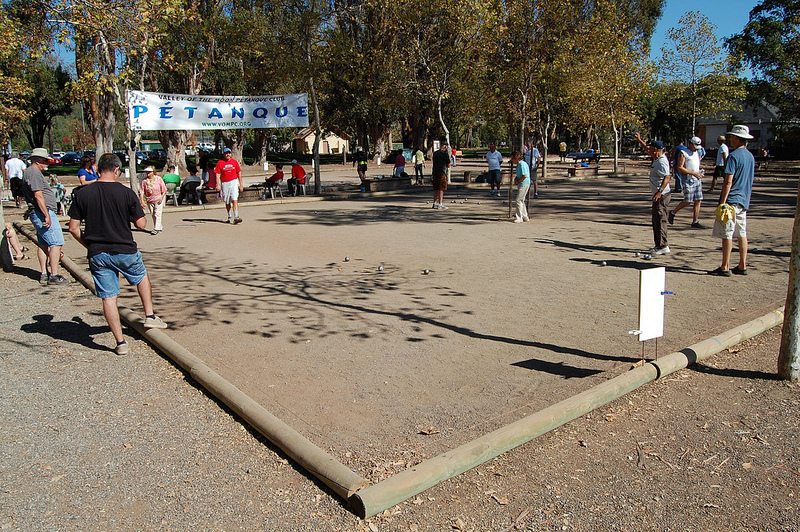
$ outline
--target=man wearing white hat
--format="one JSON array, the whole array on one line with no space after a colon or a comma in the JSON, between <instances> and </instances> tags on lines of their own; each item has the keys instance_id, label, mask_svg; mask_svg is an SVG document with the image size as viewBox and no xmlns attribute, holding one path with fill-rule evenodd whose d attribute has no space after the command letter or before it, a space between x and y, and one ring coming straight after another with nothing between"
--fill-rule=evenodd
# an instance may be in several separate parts
<instances>
[{"instance_id":1,"label":"man wearing white hat","mask_svg":"<svg viewBox=\"0 0 800 532\"><path fill-rule=\"evenodd\" d=\"M675 216L680 210L693 203L693 220L691 226L693 228L701 228L698 218L703 197L702 184L701 180L704 174L700 166L700 155L699 151L702 146L702 140L698 137L692 137L687 146L688 150L684 150L680 152L677 159L676 170L680 175L683 193L683 200L669 213L668 218L669 224L673 224Z\"/></svg>"},{"instance_id":2,"label":"man wearing white hat","mask_svg":"<svg viewBox=\"0 0 800 532\"><path fill-rule=\"evenodd\" d=\"M40 253L38 253L41 271L40 278L40 284L56 285L71 283L68 279L59 274L59 266L61 251L64 242L63 233L56 214L57 202L54 194L48 182L44 177L43 172L47 170L49 165L49 154L45 148L34 148L29 159L31 165L23 172L23 180L33 194L34 209L30 217L33 224L36 229Z\"/></svg>"},{"instance_id":3,"label":"man wearing white hat","mask_svg":"<svg viewBox=\"0 0 800 532\"><path fill-rule=\"evenodd\" d=\"M731 150L726 163L719 203L731 205L736 215L724 222L716 218L712 235L722 239L722 264L717 269L707 272L711 275L729 277L733 274L740 275L747 275L747 250L748 242L746 232L746 217L749 206L754 178L755 165L754 156L746 149L747 141L754 138L749 132L749 127L742 125L736 125L725 135ZM733 245L732 240L734 236L738 239L739 253L739 263L735 268L730 269L730 260Z\"/></svg>"},{"instance_id":4,"label":"man wearing white hat","mask_svg":"<svg viewBox=\"0 0 800 532\"><path fill-rule=\"evenodd\" d=\"M725 143L726 139L725 135L720 135L717 140L718 145L719 147L717 155L714 173L712 179L711 185L708 191L710 192L714 190L718 179L724 176L724 169L729 155L729 151L728 147Z\"/></svg>"}]
</instances>

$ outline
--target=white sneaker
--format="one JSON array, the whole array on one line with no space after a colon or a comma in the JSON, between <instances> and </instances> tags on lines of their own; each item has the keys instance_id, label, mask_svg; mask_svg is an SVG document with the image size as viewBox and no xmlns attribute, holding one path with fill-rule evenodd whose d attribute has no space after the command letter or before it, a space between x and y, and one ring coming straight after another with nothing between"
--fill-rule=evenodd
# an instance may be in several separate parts
<instances>
[{"instance_id":1,"label":"white sneaker","mask_svg":"<svg viewBox=\"0 0 800 532\"><path fill-rule=\"evenodd\" d=\"M146 317L144 323L144 327L148 329L154 328L163 329L167 329L167 325L159 316L152 317L154 318Z\"/></svg>"},{"instance_id":2,"label":"white sneaker","mask_svg":"<svg viewBox=\"0 0 800 532\"><path fill-rule=\"evenodd\" d=\"M519 218L515 218L514 223L523 223L523 219Z\"/></svg>"},{"instance_id":3,"label":"white sneaker","mask_svg":"<svg viewBox=\"0 0 800 532\"><path fill-rule=\"evenodd\" d=\"M438 208L442 210L446 210L450 207L448 207L443 204L438 204Z\"/></svg>"},{"instance_id":4,"label":"white sneaker","mask_svg":"<svg viewBox=\"0 0 800 532\"><path fill-rule=\"evenodd\" d=\"M657 255L662 255L667 254L671 252L669 246L666 246L662 248L654 248L651 252L652 254Z\"/></svg>"}]
</instances>

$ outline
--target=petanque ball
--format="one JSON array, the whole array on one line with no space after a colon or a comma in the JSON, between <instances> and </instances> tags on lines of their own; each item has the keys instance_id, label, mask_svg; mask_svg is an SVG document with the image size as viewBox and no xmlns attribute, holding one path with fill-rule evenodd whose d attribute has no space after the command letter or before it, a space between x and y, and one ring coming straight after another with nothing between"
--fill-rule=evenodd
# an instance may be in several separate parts
<instances>
[{"instance_id":1,"label":"petanque ball","mask_svg":"<svg viewBox=\"0 0 800 532\"><path fill-rule=\"evenodd\" d=\"M350 261L350 257L345 257L344 260L345 262L349 262Z\"/></svg>"},{"instance_id":2,"label":"petanque ball","mask_svg":"<svg viewBox=\"0 0 800 532\"><path fill-rule=\"evenodd\" d=\"M428 269L424 269L426 270L423 270L423 274L426 275L428 275L430 273Z\"/></svg>"},{"instance_id":3,"label":"petanque ball","mask_svg":"<svg viewBox=\"0 0 800 532\"><path fill-rule=\"evenodd\" d=\"M383 266L379 266L378 269L378 271L383 271L384 269L384 267Z\"/></svg>"}]
</instances>

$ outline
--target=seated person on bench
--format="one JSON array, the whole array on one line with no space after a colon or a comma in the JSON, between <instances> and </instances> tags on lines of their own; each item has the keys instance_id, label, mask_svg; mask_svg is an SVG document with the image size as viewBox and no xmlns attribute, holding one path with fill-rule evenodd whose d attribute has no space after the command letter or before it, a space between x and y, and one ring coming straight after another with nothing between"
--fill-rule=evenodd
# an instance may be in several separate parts
<instances>
[{"instance_id":1,"label":"seated person on bench","mask_svg":"<svg viewBox=\"0 0 800 532\"><path fill-rule=\"evenodd\" d=\"M296 192L301 188L296 186L299 184L306 184L306 173L303 167L298 164L297 160L292 160L292 177L287 181L289 196L295 196Z\"/></svg>"},{"instance_id":2,"label":"seated person on bench","mask_svg":"<svg viewBox=\"0 0 800 532\"><path fill-rule=\"evenodd\" d=\"M266 195L268 190L274 187L279 187L279 183L284 179L283 164L275 164L276 172L270 177L266 179L264 183L265 189L262 195L262 200L266 199Z\"/></svg>"},{"instance_id":3,"label":"seated person on bench","mask_svg":"<svg viewBox=\"0 0 800 532\"><path fill-rule=\"evenodd\" d=\"M193 196L196 203L201 204L200 196L197 189L202 184L202 179L197 174L197 167L194 165L189 165L188 170L190 174L183 182L180 187L180 192L178 198L178 204L181 205L183 200Z\"/></svg>"}]
</instances>

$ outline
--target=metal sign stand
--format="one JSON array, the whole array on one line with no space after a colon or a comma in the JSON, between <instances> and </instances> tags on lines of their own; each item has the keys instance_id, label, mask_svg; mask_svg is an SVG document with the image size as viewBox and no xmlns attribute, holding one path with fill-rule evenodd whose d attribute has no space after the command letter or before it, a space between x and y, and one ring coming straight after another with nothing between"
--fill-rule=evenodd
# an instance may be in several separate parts
<instances>
[{"instance_id":1,"label":"metal sign stand","mask_svg":"<svg viewBox=\"0 0 800 532\"><path fill-rule=\"evenodd\" d=\"M672 295L673 291L665 291L666 271L664 267L640 270L639 275L639 328L628 333L639 336L639 340L642 344L641 362L637 365L645 364L645 341L655 339L655 360L658 360L658 338L663 336L664 324L665 295Z\"/></svg>"}]
</instances>

